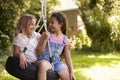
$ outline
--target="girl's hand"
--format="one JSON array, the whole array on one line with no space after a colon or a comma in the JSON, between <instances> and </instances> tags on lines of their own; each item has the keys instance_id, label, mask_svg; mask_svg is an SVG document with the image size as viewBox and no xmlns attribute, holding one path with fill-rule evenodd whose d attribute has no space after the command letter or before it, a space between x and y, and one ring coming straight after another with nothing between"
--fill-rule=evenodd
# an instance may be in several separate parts
<instances>
[{"instance_id":1,"label":"girl's hand","mask_svg":"<svg viewBox=\"0 0 120 80\"><path fill-rule=\"evenodd\" d=\"M47 30L46 32L43 32L42 35L45 40L48 40L50 36L50 34Z\"/></svg>"},{"instance_id":2,"label":"girl's hand","mask_svg":"<svg viewBox=\"0 0 120 80\"><path fill-rule=\"evenodd\" d=\"M25 69L27 66L27 60L24 54L23 53L19 55L20 62L19 66L23 69Z\"/></svg>"},{"instance_id":3,"label":"girl's hand","mask_svg":"<svg viewBox=\"0 0 120 80\"><path fill-rule=\"evenodd\" d=\"M70 80L76 80L74 74L72 73L70 73Z\"/></svg>"},{"instance_id":4,"label":"girl's hand","mask_svg":"<svg viewBox=\"0 0 120 80\"><path fill-rule=\"evenodd\" d=\"M72 43L70 42L68 42L68 48L71 49Z\"/></svg>"},{"instance_id":5,"label":"girl's hand","mask_svg":"<svg viewBox=\"0 0 120 80\"><path fill-rule=\"evenodd\" d=\"M71 46L71 42L67 42L65 45L66 47L67 45L70 51L72 44Z\"/></svg>"}]
</instances>

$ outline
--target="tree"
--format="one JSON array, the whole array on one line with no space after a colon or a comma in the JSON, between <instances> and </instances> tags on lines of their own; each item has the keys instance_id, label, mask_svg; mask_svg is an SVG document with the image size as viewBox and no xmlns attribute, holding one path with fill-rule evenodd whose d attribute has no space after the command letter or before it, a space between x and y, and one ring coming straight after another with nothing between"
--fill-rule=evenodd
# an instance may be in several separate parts
<instances>
[{"instance_id":1,"label":"tree","mask_svg":"<svg viewBox=\"0 0 120 80\"><path fill-rule=\"evenodd\" d=\"M86 26L88 36L92 39L92 41L91 50L98 51L110 51L115 50L114 46L116 46L112 43L114 43L112 39L110 38L113 36L111 36L113 24L112 26L109 20L110 17L114 15L120 16L119 12L120 14L120 12L118 8L120 8L119 6L120 4L120 0L78 0L77 3L81 12L81 15L84 22Z\"/></svg>"},{"instance_id":2,"label":"tree","mask_svg":"<svg viewBox=\"0 0 120 80\"><path fill-rule=\"evenodd\" d=\"M0 5L1 3L0 8L0 49L3 51L1 52L0 53L4 53L2 52L6 50L3 49L9 48L8 47L12 41L12 38L15 30L14 30L16 26L16 23L20 15L29 7L29 2L31 1L27 0L10 0L12 1L6 0L0 0Z\"/></svg>"}]
</instances>

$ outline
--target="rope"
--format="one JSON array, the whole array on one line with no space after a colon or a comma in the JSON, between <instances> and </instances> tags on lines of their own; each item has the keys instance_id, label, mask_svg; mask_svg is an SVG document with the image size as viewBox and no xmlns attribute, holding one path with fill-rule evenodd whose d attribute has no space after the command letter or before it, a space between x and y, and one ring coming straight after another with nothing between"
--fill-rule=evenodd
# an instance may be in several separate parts
<instances>
[{"instance_id":1,"label":"rope","mask_svg":"<svg viewBox=\"0 0 120 80\"><path fill-rule=\"evenodd\" d=\"M44 27L46 32L47 30L48 32L47 28L47 24L46 26L47 21L46 18L47 20L46 15L46 0L39 0L41 4L42 12L42 14L39 19L36 25L36 29L35 30L39 27L39 24L42 20L43 22L43 23L41 27L38 31L38 34L42 29ZM50 58L50 62L52 66L52 70L54 71L54 67L52 53L51 52L50 43L48 39L47 45L48 43L49 54ZM30 39L27 44L23 51L25 53L27 49L27 45L28 45L31 39Z\"/></svg>"}]
</instances>

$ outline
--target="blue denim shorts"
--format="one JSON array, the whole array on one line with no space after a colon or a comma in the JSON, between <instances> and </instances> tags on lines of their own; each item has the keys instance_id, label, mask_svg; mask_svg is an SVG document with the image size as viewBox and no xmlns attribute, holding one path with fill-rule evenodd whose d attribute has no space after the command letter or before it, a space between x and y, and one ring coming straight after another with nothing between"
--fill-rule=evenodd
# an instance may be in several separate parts
<instances>
[{"instance_id":1,"label":"blue denim shorts","mask_svg":"<svg viewBox=\"0 0 120 80\"><path fill-rule=\"evenodd\" d=\"M67 66L61 62L53 63L54 64L54 71L58 72L63 70L66 70L67 69ZM45 60L49 62L49 60L46 59L44 59ZM37 60L37 61L39 63L41 60ZM42 59L43 60L43 59Z\"/></svg>"},{"instance_id":2,"label":"blue denim shorts","mask_svg":"<svg viewBox=\"0 0 120 80\"><path fill-rule=\"evenodd\" d=\"M67 68L67 66L65 64L61 63L58 63L54 64L54 70L57 72L64 70L68 69Z\"/></svg>"}]
</instances>

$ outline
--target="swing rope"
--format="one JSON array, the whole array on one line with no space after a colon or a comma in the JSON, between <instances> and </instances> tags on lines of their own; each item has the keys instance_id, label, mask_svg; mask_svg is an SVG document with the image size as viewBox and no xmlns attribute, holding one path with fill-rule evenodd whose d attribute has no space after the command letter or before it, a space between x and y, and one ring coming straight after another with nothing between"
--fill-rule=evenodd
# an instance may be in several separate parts
<instances>
[{"instance_id":1,"label":"swing rope","mask_svg":"<svg viewBox=\"0 0 120 80\"><path fill-rule=\"evenodd\" d=\"M44 25L45 31L49 31L47 30L47 25L46 24L47 24L47 20L46 20L48 18L46 17L46 0L40 0L41 1L41 7L42 7L42 16L40 17L40 21L42 17L42 20L43 20L43 24L40 29L40 28L39 33L43 27ZM52 66L52 69L54 72L53 57L52 57L51 48L50 48L50 42L49 42L49 39L47 43L48 43L49 55L50 56L50 62ZM39 24L38 22L37 24ZM39 22L41 22L39 21Z\"/></svg>"}]
</instances>

